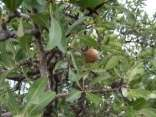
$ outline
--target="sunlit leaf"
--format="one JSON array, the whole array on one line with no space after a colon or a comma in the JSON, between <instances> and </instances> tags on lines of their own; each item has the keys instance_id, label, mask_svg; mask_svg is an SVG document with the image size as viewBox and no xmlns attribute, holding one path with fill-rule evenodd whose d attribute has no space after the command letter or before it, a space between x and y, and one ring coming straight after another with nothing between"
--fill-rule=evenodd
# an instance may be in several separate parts
<instances>
[{"instance_id":1,"label":"sunlit leaf","mask_svg":"<svg viewBox=\"0 0 156 117\"><path fill-rule=\"evenodd\" d=\"M51 20L51 25L49 29L49 39L47 45L47 49L52 49L56 47L58 47L61 51L65 51L63 49L62 41L61 43L62 39L62 31L61 27L59 23L56 19L52 17Z\"/></svg>"},{"instance_id":2,"label":"sunlit leaf","mask_svg":"<svg viewBox=\"0 0 156 117\"><path fill-rule=\"evenodd\" d=\"M37 111L38 112L39 112L54 98L56 94L55 93L55 92L44 91L46 90L47 80L48 79L42 78L44 79L40 79L35 82L31 87L26 97L27 104L26 105L24 111L24 113L28 113L28 112L33 114L33 113Z\"/></svg>"},{"instance_id":3,"label":"sunlit leaf","mask_svg":"<svg viewBox=\"0 0 156 117\"><path fill-rule=\"evenodd\" d=\"M107 70L114 68L117 64L118 66L119 61L119 57L117 56L112 56L108 61L105 67L106 71Z\"/></svg>"},{"instance_id":4,"label":"sunlit leaf","mask_svg":"<svg viewBox=\"0 0 156 117\"><path fill-rule=\"evenodd\" d=\"M142 89L130 89L128 92L128 97L133 99L142 98L146 99L150 93L150 91Z\"/></svg>"},{"instance_id":5,"label":"sunlit leaf","mask_svg":"<svg viewBox=\"0 0 156 117\"><path fill-rule=\"evenodd\" d=\"M135 65L130 69L128 70L127 75L128 81L132 81L135 77L136 75L140 75L144 74L144 70L143 65L142 63L136 63L136 65Z\"/></svg>"}]
</instances>

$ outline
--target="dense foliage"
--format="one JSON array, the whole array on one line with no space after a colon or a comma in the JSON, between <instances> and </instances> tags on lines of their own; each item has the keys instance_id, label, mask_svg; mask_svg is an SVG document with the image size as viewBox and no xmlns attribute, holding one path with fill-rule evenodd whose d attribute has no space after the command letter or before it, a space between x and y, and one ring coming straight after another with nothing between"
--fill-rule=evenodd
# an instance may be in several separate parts
<instances>
[{"instance_id":1,"label":"dense foliage","mask_svg":"<svg viewBox=\"0 0 156 117\"><path fill-rule=\"evenodd\" d=\"M17 117L93 117L156 117L156 59L156 25L155 14L151 19L143 10L144 4L144 0L126 0L122 2L115 0L0 0L0 87L0 113L2 117L8 117L12 116ZM86 62L85 57L85 52L89 48L97 49L100 55L100 59L90 62Z\"/></svg>"}]
</instances>

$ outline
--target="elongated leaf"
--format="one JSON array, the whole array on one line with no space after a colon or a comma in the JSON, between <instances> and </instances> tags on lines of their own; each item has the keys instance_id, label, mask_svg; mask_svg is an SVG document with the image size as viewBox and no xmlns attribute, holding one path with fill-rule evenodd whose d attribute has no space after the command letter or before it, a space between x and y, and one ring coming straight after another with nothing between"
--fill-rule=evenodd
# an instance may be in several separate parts
<instances>
[{"instance_id":1,"label":"elongated leaf","mask_svg":"<svg viewBox=\"0 0 156 117\"><path fill-rule=\"evenodd\" d=\"M114 68L117 64L118 66L119 58L118 56L113 56L110 58L110 61L109 59L106 65L105 68L107 70Z\"/></svg>"},{"instance_id":2,"label":"elongated leaf","mask_svg":"<svg viewBox=\"0 0 156 117\"><path fill-rule=\"evenodd\" d=\"M17 36L20 37L24 36L24 31L23 27L22 18L19 22L19 24L17 32Z\"/></svg>"},{"instance_id":3,"label":"elongated leaf","mask_svg":"<svg viewBox=\"0 0 156 117\"><path fill-rule=\"evenodd\" d=\"M73 65L76 70L78 70L78 67L76 63L75 58L72 52L70 52L71 60Z\"/></svg>"},{"instance_id":4,"label":"elongated leaf","mask_svg":"<svg viewBox=\"0 0 156 117\"><path fill-rule=\"evenodd\" d=\"M76 30L75 26L76 27L86 20L88 17L84 16L82 17L81 17L76 21L72 24L66 32L66 35L70 34L75 28Z\"/></svg>"},{"instance_id":5,"label":"elongated leaf","mask_svg":"<svg viewBox=\"0 0 156 117\"><path fill-rule=\"evenodd\" d=\"M61 46L62 48L62 42L61 44L62 36L62 31L61 27L59 23L56 19L52 17L51 20L51 25L49 31L49 38L47 46L47 49L52 49L56 47L60 48Z\"/></svg>"},{"instance_id":6,"label":"elongated leaf","mask_svg":"<svg viewBox=\"0 0 156 117\"><path fill-rule=\"evenodd\" d=\"M45 11L46 7L46 1L44 0L24 0L23 4L22 4L25 8L29 9L33 8L37 9L38 13L40 13L44 11Z\"/></svg>"},{"instance_id":7,"label":"elongated leaf","mask_svg":"<svg viewBox=\"0 0 156 117\"><path fill-rule=\"evenodd\" d=\"M128 80L129 82L133 80L134 79L136 75L142 75L144 72L144 68L142 67L144 67L142 63L136 63L132 68L128 70L127 75Z\"/></svg>"},{"instance_id":8,"label":"elongated leaf","mask_svg":"<svg viewBox=\"0 0 156 117\"><path fill-rule=\"evenodd\" d=\"M54 98L56 94L53 92L46 92L45 90L47 83L47 79L40 79L36 81L31 88L26 98L27 104L24 110L24 113L30 113L35 114L33 113L38 112L42 111L43 108Z\"/></svg>"},{"instance_id":9,"label":"elongated leaf","mask_svg":"<svg viewBox=\"0 0 156 117\"><path fill-rule=\"evenodd\" d=\"M128 93L128 97L132 99L143 98L145 99L149 97L148 96L150 93L150 91L142 89L130 89Z\"/></svg>"},{"instance_id":10,"label":"elongated leaf","mask_svg":"<svg viewBox=\"0 0 156 117\"><path fill-rule=\"evenodd\" d=\"M41 90L42 92L45 88L47 81L47 79L40 79L38 80L33 84L32 85L27 96L27 101L30 102L36 99L35 97L37 97L40 93Z\"/></svg>"}]
</instances>

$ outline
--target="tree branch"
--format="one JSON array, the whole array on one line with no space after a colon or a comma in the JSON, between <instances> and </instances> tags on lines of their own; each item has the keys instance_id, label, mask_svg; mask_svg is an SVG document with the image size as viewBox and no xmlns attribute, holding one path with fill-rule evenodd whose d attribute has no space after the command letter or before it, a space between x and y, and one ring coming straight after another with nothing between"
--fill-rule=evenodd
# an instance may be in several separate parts
<instances>
[{"instance_id":1,"label":"tree branch","mask_svg":"<svg viewBox=\"0 0 156 117\"><path fill-rule=\"evenodd\" d=\"M0 34L0 41L4 41L10 38L15 38L16 36L16 32L14 31L1 31Z\"/></svg>"},{"instance_id":2,"label":"tree branch","mask_svg":"<svg viewBox=\"0 0 156 117\"><path fill-rule=\"evenodd\" d=\"M1 113L1 117L12 117L12 113L10 112L6 112L2 114Z\"/></svg>"},{"instance_id":3,"label":"tree branch","mask_svg":"<svg viewBox=\"0 0 156 117\"><path fill-rule=\"evenodd\" d=\"M4 30L0 31L0 41L5 41L9 39L13 39L17 37L16 31L15 31ZM24 34L35 34L36 32L36 30L34 29L28 29L24 31Z\"/></svg>"}]
</instances>

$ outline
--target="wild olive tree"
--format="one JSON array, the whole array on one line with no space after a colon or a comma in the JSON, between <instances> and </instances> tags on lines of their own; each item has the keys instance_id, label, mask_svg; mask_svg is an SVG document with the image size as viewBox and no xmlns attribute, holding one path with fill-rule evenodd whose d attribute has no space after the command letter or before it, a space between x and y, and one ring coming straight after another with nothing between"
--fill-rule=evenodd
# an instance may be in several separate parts
<instances>
[{"instance_id":1,"label":"wild olive tree","mask_svg":"<svg viewBox=\"0 0 156 117\"><path fill-rule=\"evenodd\" d=\"M0 0L0 113L2 117L77 117L155 117L156 113L156 55L156 24L155 15L150 19L143 9L144 5L144 0L126 0L122 2L115 0Z\"/></svg>"}]
</instances>

